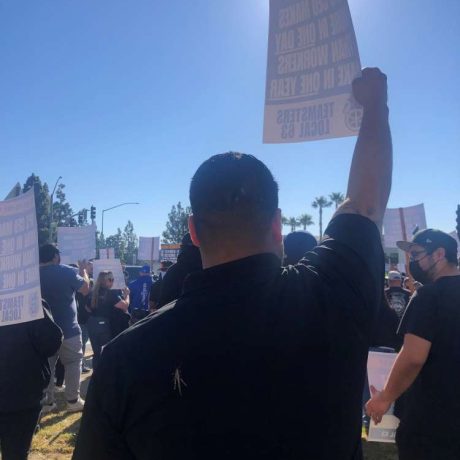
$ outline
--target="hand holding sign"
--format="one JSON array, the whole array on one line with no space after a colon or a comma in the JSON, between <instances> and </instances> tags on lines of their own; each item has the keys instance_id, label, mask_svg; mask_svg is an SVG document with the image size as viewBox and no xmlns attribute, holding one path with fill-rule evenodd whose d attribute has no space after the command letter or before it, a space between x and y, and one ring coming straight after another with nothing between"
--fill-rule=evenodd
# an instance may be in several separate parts
<instances>
[{"instance_id":1,"label":"hand holding sign","mask_svg":"<svg viewBox=\"0 0 460 460\"><path fill-rule=\"evenodd\" d=\"M373 420L376 425L380 423L384 414L387 413L391 406L392 402L385 399L384 395L382 391L378 391L372 384L370 388L372 398L367 402L365 406L366 410L366 414L370 416Z\"/></svg>"}]
</instances>

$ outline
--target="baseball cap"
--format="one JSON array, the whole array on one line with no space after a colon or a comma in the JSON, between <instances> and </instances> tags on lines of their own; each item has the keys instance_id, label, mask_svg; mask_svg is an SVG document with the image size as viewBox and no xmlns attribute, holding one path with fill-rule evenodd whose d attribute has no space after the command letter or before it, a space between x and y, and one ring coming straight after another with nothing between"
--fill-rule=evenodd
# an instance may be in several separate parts
<instances>
[{"instance_id":1,"label":"baseball cap","mask_svg":"<svg viewBox=\"0 0 460 460\"><path fill-rule=\"evenodd\" d=\"M389 271L388 276L388 278L390 281L395 280L402 280L402 276L400 272L396 271Z\"/></svg>"},{"instance_id":2,"label":"baseball cap","mask_svg":"<svg viewBox=\"0 0 460 460\"><path fill-rule=\"evenodd\" d=\"M396 243L399 248L408 253L414 245L418 245L424 247L429 253L439 248L444 248L446 252L446 256L456 257L457 253L457 243L455 239L448 234L436 229L427 229L419 231L415 234L411 242L407 241L399 241Z\"/></svg>"},{"instance_id":3,"label":"baseball cap","mask_svg":"<svg viewBox=\"0 0 460 460\"><path fill-rule=\"evenodd\" d=\"M141 273L150 273L151 270L149 265L144 265L140 270Z\"/></svg>"}]
</instances>

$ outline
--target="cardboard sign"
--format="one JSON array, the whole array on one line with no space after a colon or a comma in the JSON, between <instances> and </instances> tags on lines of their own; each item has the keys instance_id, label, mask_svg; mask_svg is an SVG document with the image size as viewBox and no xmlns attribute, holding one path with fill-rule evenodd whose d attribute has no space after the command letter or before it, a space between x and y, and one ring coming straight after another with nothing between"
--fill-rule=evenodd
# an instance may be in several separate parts
<instances>
[{"instance_id":1,"label":"cardboard sign","mask_svg":"<svg viewBox=\"0 0 460 460\"><path fill-rule=\"evenodd\" d=\"M100 259L93 261L93 277L95 284L101 271L106 270L112 272L114 276L114 282L111 289L122 289L126 287L125 279L121 264L120 259Z\"/></svg>"},{"instance_id":2,"label":"cardboard sign","mask_svg":"<svg viewBox=\"0 0 460 460\"><path fill-rule=\"evenodd\" d=\"M151 261L159 261L159 255L160 237L139 237L138 260Z\"/></svg>"},{"instance_id":3,"label":"cardboard sign","mask_svg":"<svg viewBox=\"0 0 460 460\"><path fill-rule=\"evenodd\" d=\"M39 269L38 239L34 193L32 188L27 193L0 203L0 326L26 322L42 318L43 314L41 302L41 295Z\"/></svg>"},{"instance_id":4,"label":"cardboard sign","mask_svg":"<svg viewBox=\"0 0 460 460\"><path fill-rule=\"evenodd\" d=\"M58 246L61 257L61 263L64 264L76 263L80 260L87 259L94 259L96 256L96 225L92 225L80 227L57 227Z\"/></svg>"},{"instance_id":5,"label":"cardboard sign","mask_svg":"<svg viewBox=\"0 0 460 460\"><path fill-rule=\"evenodd\" d=\"M362 117L362 107L357 103L352 95L351 83L360 73L361 68L357 44L347 0L270 0L268 54L263 143L289 143L358 135Z\"/></svg>"},{"instance_id":6,"label":"cardboard sign","mask_svg":"<svg viewBox=\"0 0 460 460\"><path fill-rule=\"evenodd\" d=\"M161 261L165 260L166 261L172 261L170 262L176 263L180 250L181 245L179 244L162 244L161 246L160 257Z\"/></svg>"},{"instance_id":7,"label":"cardboard sign","mask_svg":"<svg viewBox=\"0 0 460 460\"><path fill-rule=\"evenodd\" d=\"M390 353L374 352L369 352L367 365L369 386L373 386L380 391L383 389L397 355L396 353ZM391 443L395 442L396 431L399 425L399 419L393 415L394 407L393 403L388 412L382 418L382 420L377 426L371 419L367 441Z\"/></svg>"},{"instance_id":8,"label":"cardboard sign","mask_svg":"<svg viewBox=\"0 0 460 460\"><path fill-rule=\"evenodd\" d=\"M102 248L100 249L99 250L99 259L114 259L115 257L115 249L113 248Z\"/></svg>"},{"instance_id":9,"label":"cardboard sign","mask_svg":"<svg viewBox=\"0 0 460 460\"><path fill-rule=\"evenodd\" d=\"M396 242L402 240L411 240L415 229L422 230L427 228L424 203L404 208L387 208L384 216L383 227L383 234L384 246L387 248L396 248Z\"/></svg>"}]
</instances>

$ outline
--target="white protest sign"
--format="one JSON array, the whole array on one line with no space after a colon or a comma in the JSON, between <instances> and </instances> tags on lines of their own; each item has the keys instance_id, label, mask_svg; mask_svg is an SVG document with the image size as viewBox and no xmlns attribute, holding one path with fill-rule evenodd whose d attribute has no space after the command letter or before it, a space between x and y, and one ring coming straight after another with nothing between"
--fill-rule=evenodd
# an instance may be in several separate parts
<instances>
[{"instance_id":1,"label":"white protest sign","mask_svg":"<svg viewBox=\"0 0 460 460\"><path fill-rule=\"evenodd\" d=\"M369 386L374 386L378 391L382 391L397 355L396 353L390 353L374 352L369 352L367 366ZM393 415L394 403L387 413L382 417L382 421L376 426L371 419L367 441L394 443L397 428L399 425L399 419Z\"/></svg>"},{"instance_id":2,"label":"white protest sign","mask_svg":"<svg viewBox=\"0 0 460 460\"><path fill-rule=\"evenodd\" d=\"M112 272L114 276L114 282L112 288L115 289L123 289L126 285L125 279L121 264L120 259L101 259L93 261L93 276L94 282L96 282L100 272L106 270Z\"/></svg>"},{"instance_id":3,"label":"white protest sign","mask_svg":"<svg viewBox=\"0 0 460 460\"><path fill-rule=\"evenodd\" d=\"M96 225L88 225L90 226L76 227L57 227L58 246L61 258L61 263L65 264L76 263L80 260L87 259L92 259L96 257Z\"/></svg>"},{"instance_id":4,"label":"white protest sign","mask_svg":"<svg viewBox=\"0 0 460 460\"><path fill-rule=\"evenodd\" d=\"M113 248L103 248L99 249L99 258L102 259L114 259L115 257L115 249Z\"/></svg>"},{"instance_id":5,"label":"white protest sign","mask_svg":"<svg viewBox=\"0 0 460 460\"><path fill-rule=\"evenodd\" d=\"M361 68L357 44L347 0L270 0L268 52L263 143L289 143L358 135L362 117L362 107L357 103L352 95L351 83L360 73Z\"/></svg>"},{"instance_id":6,"label":"white protest sign","mask_svg":"<svg viewBox=\"0 0 460 460\"><path fill-rule=\"evenodd\" d=\"M404 233L408 241L411 240L414 229L422 230L427 228L424 203L404 208L387 208L385 212L383 224L384 244L385 248L396 248L396 242L404 239Z\"/></svg>"},{"instance_id":7,"label":"white protest sign","mask_svg":"<svg viewBox=\"0 0 460 460\"><path fill-rule=\"evenodd\" d=\"M6 201L0 202L0 326L26 322L38 319L43 317L40 286L38 240L34 193L33 189L24 194Z\"/></svg>"},{"instance_id":8,"label":"white protest sign","mask_svg":"<svg viewBox=\"0 0 460 460\"><path fill-rule=\"evenodd\" d=\"M153 261L159 260L160 237L139 237L138 260Z\"/></svg>"}]
</instances>

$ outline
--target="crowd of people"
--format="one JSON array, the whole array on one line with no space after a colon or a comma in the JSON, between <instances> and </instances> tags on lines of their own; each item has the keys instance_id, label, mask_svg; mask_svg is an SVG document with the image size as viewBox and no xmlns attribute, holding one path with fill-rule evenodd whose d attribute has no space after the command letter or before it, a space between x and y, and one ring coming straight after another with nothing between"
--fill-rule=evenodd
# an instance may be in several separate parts
<instances>
[{"instance_id":1,"label":"crowd of people","mask_svg":"<svg viewBox=\"0 0 460 460\"><path fill-rule=\"evenodd\" d=\"M460 425L457 414L460 404L460 276L455 239L433 228L416 233L412 241L398 243L411 260L407 278L421 283L414 293L404 287L406 275L391 269L385 278L381 226L391 187L392 147L388 117L386 76L377 69L364 69L361 77L353 82L354 97L365 109L350 171L346 201L337 209L320 242L307 232L295 232L283 238L277 184L270 170L254 156L231 152L211 157L200 166L191 180L189 233L184 237L176 264L162 262L159 279L153 283L150 265L141 267L139 277L122 290L113 289L114 274L104 270L92 281L92 263L80 262L77 268L60 264L59 248L51 244L40 247L40 277L45 317L41 320L0 328L0 348L19 350L17 354L1 360L0 443L4 460L26 458L40 413L55 411L55 370L58 359L64 370L66 411L84 411L73 458L79 460L219 458L342 460L361 460L361 435L367 354L370 347L388 347L399 353L384 389L374 389L365 402L365 414L379 424L392 403L404 396L398 414L401 420L396 439L400 460L460 459ZM85 402L80 395L80 375L88 370L82 356L89 337L93 351L92 374Z\"/></svg>"}]
</instances>

